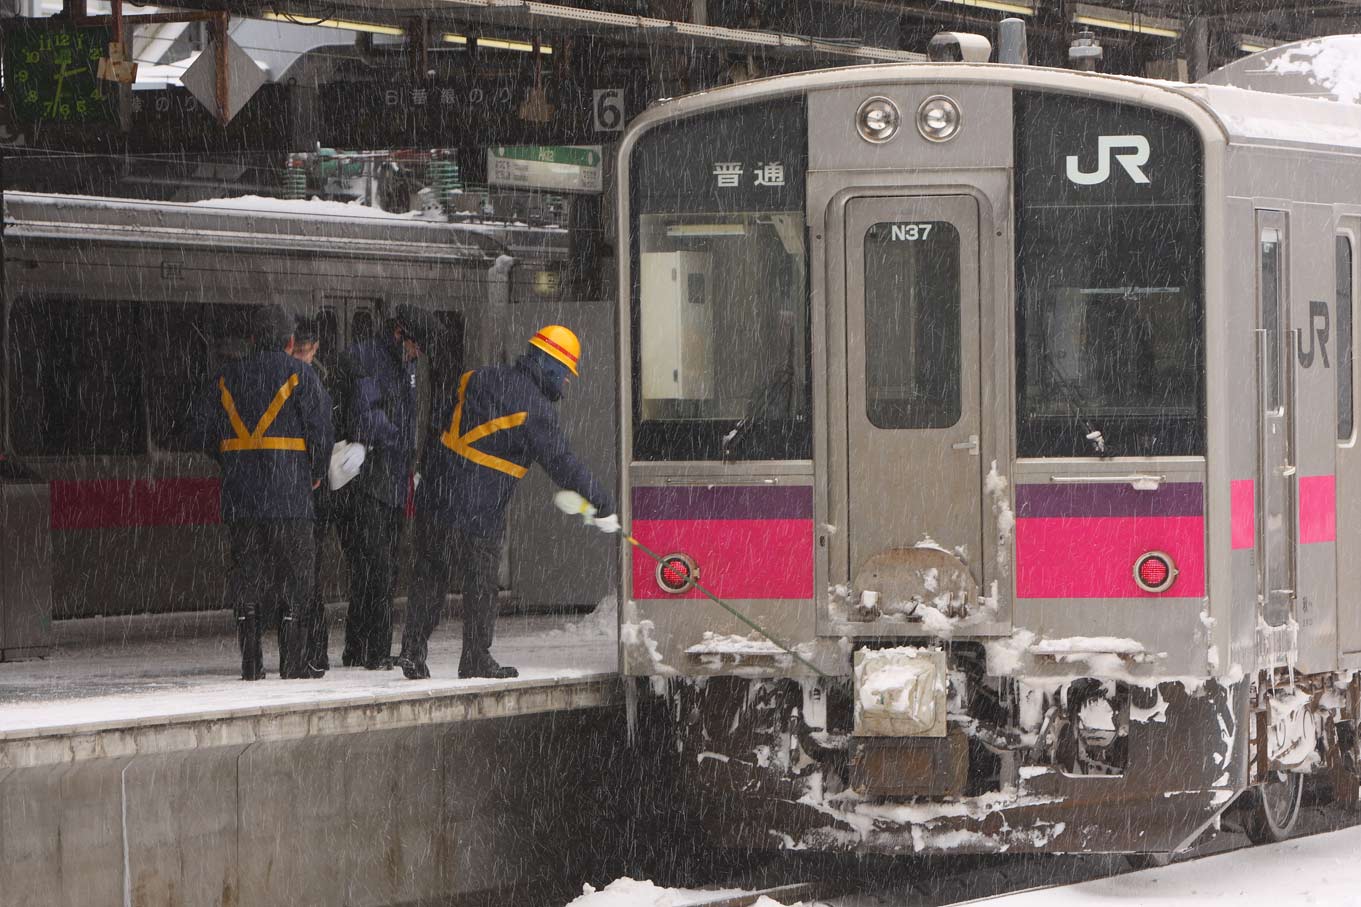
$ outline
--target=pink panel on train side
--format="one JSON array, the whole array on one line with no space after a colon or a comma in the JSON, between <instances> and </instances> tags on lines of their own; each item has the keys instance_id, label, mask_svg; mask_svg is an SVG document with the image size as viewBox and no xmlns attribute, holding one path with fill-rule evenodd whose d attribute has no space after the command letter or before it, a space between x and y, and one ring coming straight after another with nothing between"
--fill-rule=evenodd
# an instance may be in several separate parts
<instances>
[{"instance_id":1,"label":"pink panel on train side","mask_svg":"<svg viewBox=\"0 0 1361 907\"><path fill-rule=\"evenodd\" d=\"M1336 504L1335 477L1331 475L1301 477L1298 482L1299 500L1299 541L1303 544L1333 542L1336 537Z\"/></svg>"},{"instance_id":2,"label":"pink panel on train side","mask_svg":"<svg viewBox=\"0 0 1361 907\"><path fill-rule=\"evenodd\" d=\"M1231 549L1250 549L1255 547L1255 481L1251 479L1230 481L1231 513Z\"/></svg>"},{"instance_id":3,"label":"pink panel on train side","mask_svg":"<svg viewBox=\"0 0 1361 907\"><path fill-rule=\"evenodd\" d=\"M1122 517L1062 517L1018 520L1016 528L1017 598L1146 598L1203 596L1205 588L1204 517ZM1150 551L1161 551L1169 555L1180 572L1170 589L1162 593L1147 593L1134 582L1133 565L1139 556Z\"/></svg>"},{"instance_id":4,"label":"pink panel on train side","mask_svg":"<svg viewBox=\"0 0 1361 907\"><path fill-rule=\"evenodd\" d=\"M86 481L53 481L50 486L51 508L50 528L54 530L69 530L126 527L211 525L220 522L220 484L217 478L168 478L152 480L98 479Z\"/></svg>"},{"instance_id":5,"label":"pink panel on train side","mask_svg":"<svg viewBox=\"0 0 1361 907\"><path fill-rule=\"evenodd\" d=\"M718 597L736 599L808 599L813 597L813 525L811 520L779 519L775 520L681 520L635 521L631 529L636 538L659 554L685 553L698 564L701 583ZM635 548L633 555L633 599L704 598L696 589L678 596L662 591L655 578L656 562Z\"/></svg>"}]
</instances>

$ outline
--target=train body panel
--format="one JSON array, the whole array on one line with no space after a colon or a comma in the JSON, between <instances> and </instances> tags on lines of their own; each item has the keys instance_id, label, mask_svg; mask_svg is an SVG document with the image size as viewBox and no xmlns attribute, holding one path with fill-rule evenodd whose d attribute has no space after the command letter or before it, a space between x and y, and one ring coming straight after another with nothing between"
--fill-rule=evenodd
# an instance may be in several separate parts
<instances>
[{"instance_id":1,"label":"train body panel","mask_svg":"<svg viewBox=\"0 0 1361 907\"><path fill-rule=\"evenodd\" d=\"M639 118L620 149L621 339L621 464L632 531L666 563L625 548L622 670L652 680L651 702L686 754L697 797L742 797L753 819L742 827L779 845L898 849L1177 850L1231 802L1297 805L1300 778L1326 771L1346 797L1356 793L1361 578L1337 545L1357 533L1354 403L1354 257L1343 243L1361 200L1361 108L1330 102L1020 67L908 64L774 78L667 104ZM712 499L772 498L811 482L812 522L715 522ZM658 355L659 324L701 365ZM711 305L704 318L673 306ZM692 288L673 303L669 285Z\"/></svg>"},{"instance_id":2,"label":"train body panel","mask_svg":"<svg viewBox=\"0 0 1361 907\"><path fill-rule=\"evenodd\" d=\"M434 223L372 215L356 206L354 215L296 203L252 210L231 200L218 204L171 204L6 192L5 453L51 484L55 615L69 617L220 608L228 554L219 523L217 469L208 457L188 451L183 436L188 401L211 370L244 351L250 309L268 301L317 315L324 364L350 343L374 334L399 303L431 309L447 330L441 373L420 362L421 436L440 375L516 355L530 330L511 318L512 303L532 301L537 317L609 318L608 305L561 299L566 231ZM512 516L502 587L527 589L526 604L594 604L610 591L614 564L606 551L583 551L571 576L555 573L528 552L543 543L533 535L543 520L523 512ZM563 403L563 419L573 437L606 435L613 423L601 404ZM321 573L329 601L345 598L344 571L330 568ZM337 547L331 542L328 561L339 566ZM611 466L602 455L597 467L607 474Z\"/></svg>"}]
</instances>

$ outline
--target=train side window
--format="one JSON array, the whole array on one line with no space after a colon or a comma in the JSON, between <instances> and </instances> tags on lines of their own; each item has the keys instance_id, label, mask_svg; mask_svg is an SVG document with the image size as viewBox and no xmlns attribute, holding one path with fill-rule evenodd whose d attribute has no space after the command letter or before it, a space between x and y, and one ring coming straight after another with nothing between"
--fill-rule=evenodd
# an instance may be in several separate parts
<instances>
[{"instance_id":1,"label":"train side window","mask_svg":"<svg viewBox=\"0 0 1361 907\"><path fill-rule=\"evenodd\" d=\"M159 450L186 451L195 447L190 436L190 411L195 400L210 390L210 381L223 367L248 353L252 305L188 303L146 306L145 329L148 416L152 441Z\"/></svg>"},{"instance_id":2,"label":"train side window","mask_svg":"<svg viewBox=\"0 0 1361 907\"><path fill-rule=\"evenodd\" d=\"M352 344L361 342L372 338L375 333L375 317L373 311L366 309L359 309L353 313L350 325L350 340Z\"/></svg>"},{"instance_id":3,"label":"train side window","mask_svg":"<svg viewBox=\"0 0 1361 907\"><path fill-rule=\"evenodd\" d=\"M916 222L909 224L877 223L867 231L864 243L864 275L867 417L874 426L886 429L947 428L957 423L961 415L960 240L957 229L949 222Z\"/></svg>"},{"instance_id":4,"label":"train side window","mask_svg":"<svg viewBox=\"0 0 1361 907\"><path fill-rule=\"evenodd\" d=\"M1262 331L1267 335L1267 351L1277 351L1281 349L1281 332L1283 328L1280 322L1282 308L1280 283L1281 235L1277 229L1263 229L1260 241L1260 279ZM1267 406L1272 409L1280 407L1282 398L1281 382L1282 378L1278 354L1264 365L1267 371Z\"/></svg>"},{"instance_id":5,"label":"train side window","mask_svg":"<svg viewBox=\"0 0 1361 907\"><path fill-rule=\"evenodd\" d=\"M12 305L10 320L11 436L15 453L22 456L137 455L146 451L146 434L143 410L139 305L125 302L95 302L48 298L21 298Z\"/></svg>"},{"instance_id":6,"label":"train side window","mask_svg":"<svg viewBox=\"0 0 1361 907\"><path fill-rule=\"evenodd\" d=\"M324 362L333 361L338 349L340 341L340 330L339 319L336 309L326 305L319 310L316 318L318 335L319 355Z\"/></svg>"},{"instance_id":7,"label":"train side window","mask_svg":"<svg viewBox=\"0 0 1361 907\"><path fill-rule=\"evenodd\" d=\"M1351 439L1355 425L1354 372L1355 355L1353 333L1354 281L1354 259L1351 236L1339 234L1336 238L1336 266L1337 322L1336 333L1338 345L1337 356L1338 417L1337 438L1345 442Z\"/></svg>"}]
</instances>

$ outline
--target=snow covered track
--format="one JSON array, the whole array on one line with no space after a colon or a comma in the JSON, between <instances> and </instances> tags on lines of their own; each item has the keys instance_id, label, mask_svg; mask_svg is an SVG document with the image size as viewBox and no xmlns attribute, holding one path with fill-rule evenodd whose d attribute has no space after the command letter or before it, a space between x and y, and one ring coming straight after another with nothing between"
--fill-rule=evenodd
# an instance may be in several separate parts
<instances>
[{"instance_id":1,"label":"snow covered track","mask_svg":"<svg viewBox=\"0 0 1361 907\"><path fill-rule=\"evenodd\" d=\"M737 894L721 894L709 900L692 901L690 907L754 907L764 898L781 903L791 903L817 897L826 893L829 886L816 883L797 883L776 886Z\"/></svg>"}]
</instances>

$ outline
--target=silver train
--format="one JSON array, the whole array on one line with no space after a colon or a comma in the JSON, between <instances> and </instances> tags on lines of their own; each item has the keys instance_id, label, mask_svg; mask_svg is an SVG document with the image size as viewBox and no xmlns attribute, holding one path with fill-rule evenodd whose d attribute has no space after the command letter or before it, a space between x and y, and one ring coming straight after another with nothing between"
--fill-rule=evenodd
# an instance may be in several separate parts
<instances>
[{"instance_id":1,"label":"silver train","mask_svg":"<svg viewBox=\"0 0 1361 907\"><path fill-rule=\"evenodd\" d=\"M225 360L244 352L250 309L275 301L319 317L322 363L350 343L380 331L393 306L405 302L431 309L446 328L446 344L419 371L422 407L464 368L515 357L541 321L562 321L602 340L587 347L583 381L562 409L570 434L613 438L612 305L571 298L567 234L561 230L430 223L328 204L235 201L181 204L6 192L3 405L3 457L50 485L54 615L59 618L221 608L226 542L219 523L217 469L208 457L187 451L184 436L188 400ZM542 518L551 492L543 479L533 477L512 511L501 581L521 606L533 608L594 604L611 591L615 557L602 545L550 566L540 554L554 536ZM327 597L344 599L343 571L332 539ZM607 476L613 471L613 444L595 454L592 466Z\"/></svg>"},{"instance_id":2,"label":"silver train","mask_svg":"<svg viewBox=\"0 0 1361 907\"><path fill-rule=\"evenodd\" d=\"M1357 799L1361 632L1361 457L1358 447L1355 302L1361 222L1361 107L1333 100L1308 67L1327 40L1251 58L1192 85L1021 66L913 63L781 76L664 103L638 118L623 142L619 166L621 430L626 525L662 562L630 546L621 559L621 670L635 678L637 727L664 730L693 803L716 839L750 846L902 852L956 851L1176 853L1230 809L1256 841L1290 834L1307 777L1321 778L1343 802Z\"/></svg>"}]
</instances>

